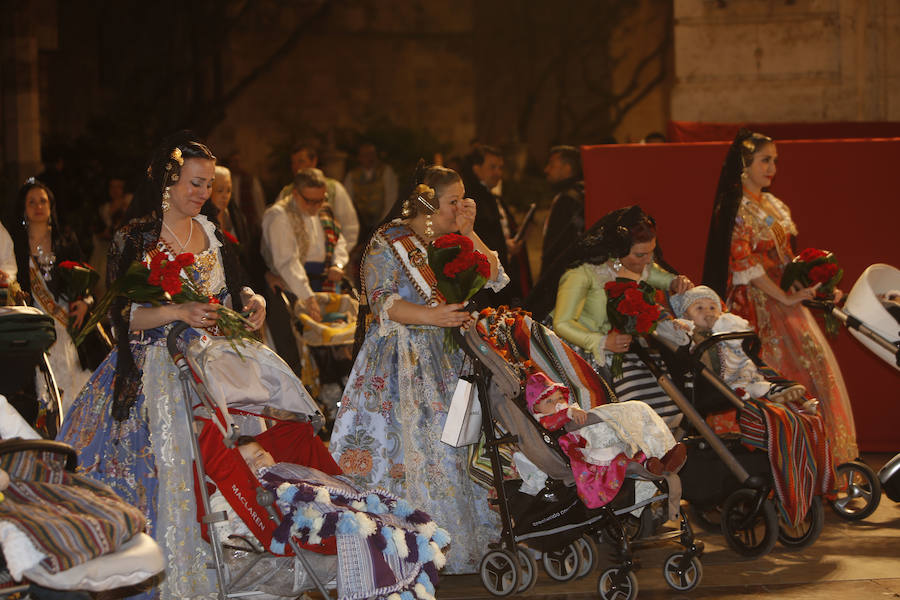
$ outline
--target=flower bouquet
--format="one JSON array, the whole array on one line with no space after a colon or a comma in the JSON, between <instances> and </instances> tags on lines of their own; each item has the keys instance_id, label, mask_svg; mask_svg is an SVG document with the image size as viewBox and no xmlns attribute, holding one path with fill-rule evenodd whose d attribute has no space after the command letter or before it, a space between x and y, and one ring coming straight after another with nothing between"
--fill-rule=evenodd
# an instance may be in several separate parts
<instances>
[{"instance_id":1,"label":"flower bouquet","mask_svg":"<svg viewBox=\"0 0 900 600\"><path fill-rule=\"evenodd\" d=\"M198 291L194 283L181 275L182 269L190 268L194 263L194 254L186 253L180 254L171 260L163 253L159 252L153 255L148 264L136 261L131 264L125 273L113 282L107 292L97 304L91 317L74 340L76 345L80 344L88 333L100 320L116 297L123 296L134 302L158 305L168 302L180 303L193 302L217 304L215 325L221 334L227 338L237 350L235 341L253 337L249 328L249 321L239 313L222 305L217 298L205 295Z\"/></svg>"},{"instance_id":2,"label":"flower bouquet","mask_svg":"<svg viewBox=\"0 0 900 600\"><path fill-rule=\"evenodd\" d=\"M843 270L839 266L832 252L807 247L786 266L780 282L780 287L787 292L796 282L804 287L820 284L816 292L816 300L832 300L835 289L843 277ZM831 335L837 335L839 328L838 320L831 313L825 312L825 329Z\"/></svg>"},{"instance_id":3,"label":"flower bouquet","mask_svg":"<svg viewBox=\"0 0 900 600\"><path fill-rule=\"evenodd\" d=\"M655 290L643 282L639 283L630 279L618 278L613 281L607 282L604 287L607 294L607 315L614 330L620 333L630 335L645 335L654 331L661 314L661 310L654 300ZM610 367L613 378L621 377L623 373L622 365L624 357L623 353L614 353Z\"/></svg>"},{"instance_id":4,"label":"flower bouquet","mask_svg":"<svg viewBox=\"0 0 900 600\"><path fill-rule=\"evenodd\" d=\"M90 292L99 279L99 274L89 264L75 261L62 261L55 268L54 278L59 284L59 296L65 301L70 304L75 301L84 299ZM73 332L74 316L70 316L67 327L71 335Z\"/></svg>"},{"instance_id":5,"label":"flower bouquet","mask_svg":"<svg viewBox=\"0 0 900 600\"><path fill-rule=\"evenodd\" d=\"M90 294L90 291L99 279L99 274L89 264L75 261L62 261L57 265L54 277L60 284L59 294L66 302L73 302L81 299Z\"/></svg>"},{"instance_id":6,"label":"flower bouquet","mask_svg":"<svg viewBox=\"0 0 900 600\"><path fill-rule=\"evenodd\" d=\"M490 277L490 265L486 256L475 250L472 242L468 237L457 234L446 234L434 240L427 248L428 263L435 275L437 289L444 297L448 303L465 303L481 289ZM455 350L458 344L453 340L450 328L445 330L444 349Z\"/></svg>"}]
</instances>

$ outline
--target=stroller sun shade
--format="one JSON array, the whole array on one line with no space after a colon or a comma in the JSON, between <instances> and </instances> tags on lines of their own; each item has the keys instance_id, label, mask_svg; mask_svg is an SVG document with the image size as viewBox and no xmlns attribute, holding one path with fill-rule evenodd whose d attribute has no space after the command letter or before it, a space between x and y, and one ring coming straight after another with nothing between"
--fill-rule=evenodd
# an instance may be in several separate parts
<instances>
[{"instance_id":1,"label":"stroller sun shade","mask_svg":"<svg viewBox=\"0 0 900 600\"><path fill-rule=\"evenodd\" d=\"M261 415L282 418L292 415L299 415L310 421L316 421L320 414L316 405L301 382L286 363L270 349L260 343L248 342L234 347L228 340L216 339L206 342L199 338L188 345L185 355L193 371L204 383L209 396L216 404L230 427L233 423L227 409L235 409Z\"/></svg>"}]
</instances>

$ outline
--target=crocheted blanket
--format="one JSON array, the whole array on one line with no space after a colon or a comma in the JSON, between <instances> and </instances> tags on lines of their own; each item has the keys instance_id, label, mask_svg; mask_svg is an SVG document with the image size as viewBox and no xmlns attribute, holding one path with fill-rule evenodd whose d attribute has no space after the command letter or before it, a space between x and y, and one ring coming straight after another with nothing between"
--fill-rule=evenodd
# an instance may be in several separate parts
<instances>
[{"instance_id":1,"label":"crocheted blanket","mask_svg":"<svg viewBox=\"0 0 900 600\"><path fill-rule=\"evenodd\" d=\"M360 600L364 598L385 598L389 600L433 600L438 571L446 563L442 549L451 541L448 533L436 525L427 514L410 506L407 502L381 490L359 491L343 481L308 468L288 463L278 463L260 477L264 487L276 493L278 505L285 517L273 536L271 550L277 553L283 552L290 536L296 536L301 542L315 544L325 537L336 536L338 553L337 593L341 600Z\"/></svg>"}]
</instances>

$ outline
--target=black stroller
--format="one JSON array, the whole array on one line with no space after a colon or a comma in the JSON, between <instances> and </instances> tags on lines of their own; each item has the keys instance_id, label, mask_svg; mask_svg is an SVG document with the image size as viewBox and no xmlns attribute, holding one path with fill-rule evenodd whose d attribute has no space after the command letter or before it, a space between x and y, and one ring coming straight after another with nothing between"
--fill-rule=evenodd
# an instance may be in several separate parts
<instances>
[{"instance_id":1,"label":"black stroller","mask_svg":"<svg viewBox=\"0 0 900 600\"><path fill-rule=\"evenodd\" d=\"M0 391L25 419L27 423L48 438L54 438L59 429L62 420L60 397L52 370L47 359L46 351L57 339L52 317L36 308L24 306L0 306L0 357L4 364L4 374L0 382ZM40 376L35 378L36 369Z\"/></svg>"},{"instance_id":2,"label":"black stroller","mask_svg":"<svg viewBox=\"0 0 900 600\"><path fill-rule=\"evenodd\" d=\"M691 503L694 520L709 531L721 530L729 547L742 556L753 558L768 554L778 541L791 550L810 546L819 536L824 526L824 513L821 489L812 494L810 505L799 523L792 525L779 517L779 502L784 501L781 489L777 486L769 454L764 451L751 451L744 442L746 437L738 434L717 435L704 420L705 415L731 408L751 410L702 360L704 354L716 345L730 340L740 340L748 356L758 357L759 340L754 332L715 334L691 350L686 347L679 348L655 332L648 340L659 349L672 376L667 374L638 340L631 347L653 373L663 390L669 395L686 417L687 434L683 441L688 449L688 460L681 474L684 487L684 498ZM850 472L871 482L878 481L871 469L862 462L856 461L836 466L837 491L830 502L839 516L849 521L864 518L874 511L879 499L878 494L862 493L840 482L840 475ZM831 459L828 455L817 468L824 470L831 469ZM760 437L766 438L765 423L762 419Z\"/></svg>"},{"instance_id":3,"label":"black stroller","mask_svg":"<svg viewBox=\"0 0 900 600\"><path fill-rule=\"evenodd\" d=\"M601 599L632 600L639 593L632 551L636 545L674 540L684 548L668 556L662 569L666 582L673 589L687 592L698 585L702 577L702 543L695 541L689 522L679 508L680 485L677 474L664 479L654 476L632 462L626 482L612 502L598 508L588 509L575 492L573 471L557 440L563 432L547 431L528 414L524 397L524 376L517 361L508 360L492 345L497 339L486 339L475 325L458 342L471 359L482 412L482 429L503 528L499 544L484 555L479 569L483 585L497 597L526 592L536 583L537 571L533 552L539 552L547 574L558 582L589 574L598 554L594 538L599 537L613 546L616 565L604 570L597 582ZM536 367L567 383L574 393L592 393L609 400L615 397L588 365L549 330L532 320L527 313L511 312L501 308L482 311L481 319L493 316L508 325L502 337L516 345L520 359L530 355ZM546 487L534 496L519 491L521 480L504 480L500 446L514 443L547 477ZM669 515L677 515L680 529L658 536L636 536L630 525L633 521L645 531L655 531L660 522L652 523L655 513L650 507L657 502L668 503ZM563 363L575 361L597 381L592 389L585 390L584 380L577 381L579 369ZM636 483L651 481L656 494L636 502ZM628 514L645 507L638 520Z\"/></svg>"}]
</instances>

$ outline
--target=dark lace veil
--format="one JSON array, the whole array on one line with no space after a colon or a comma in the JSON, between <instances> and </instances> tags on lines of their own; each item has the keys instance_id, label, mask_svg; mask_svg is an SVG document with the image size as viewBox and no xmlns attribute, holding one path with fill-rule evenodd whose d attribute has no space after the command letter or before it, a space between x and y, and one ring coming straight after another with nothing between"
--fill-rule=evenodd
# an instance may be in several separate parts
<instances>
[{"instance_id":1,"label":"dark lace veil","mask_svg":"<svg viewBox=\"0 0 900 600\"><path fill-rule=\"evenodd\" d=\"M727 153L720 173L707 241L702 279L704 284L715 290L721 298L725 298L729 271L731 240L736 217L743 196L742 185L742 173L752 162L754 154L763 146L772 142L771 138L742 128L735 137Z\"/></svg>"}]
</instances>

